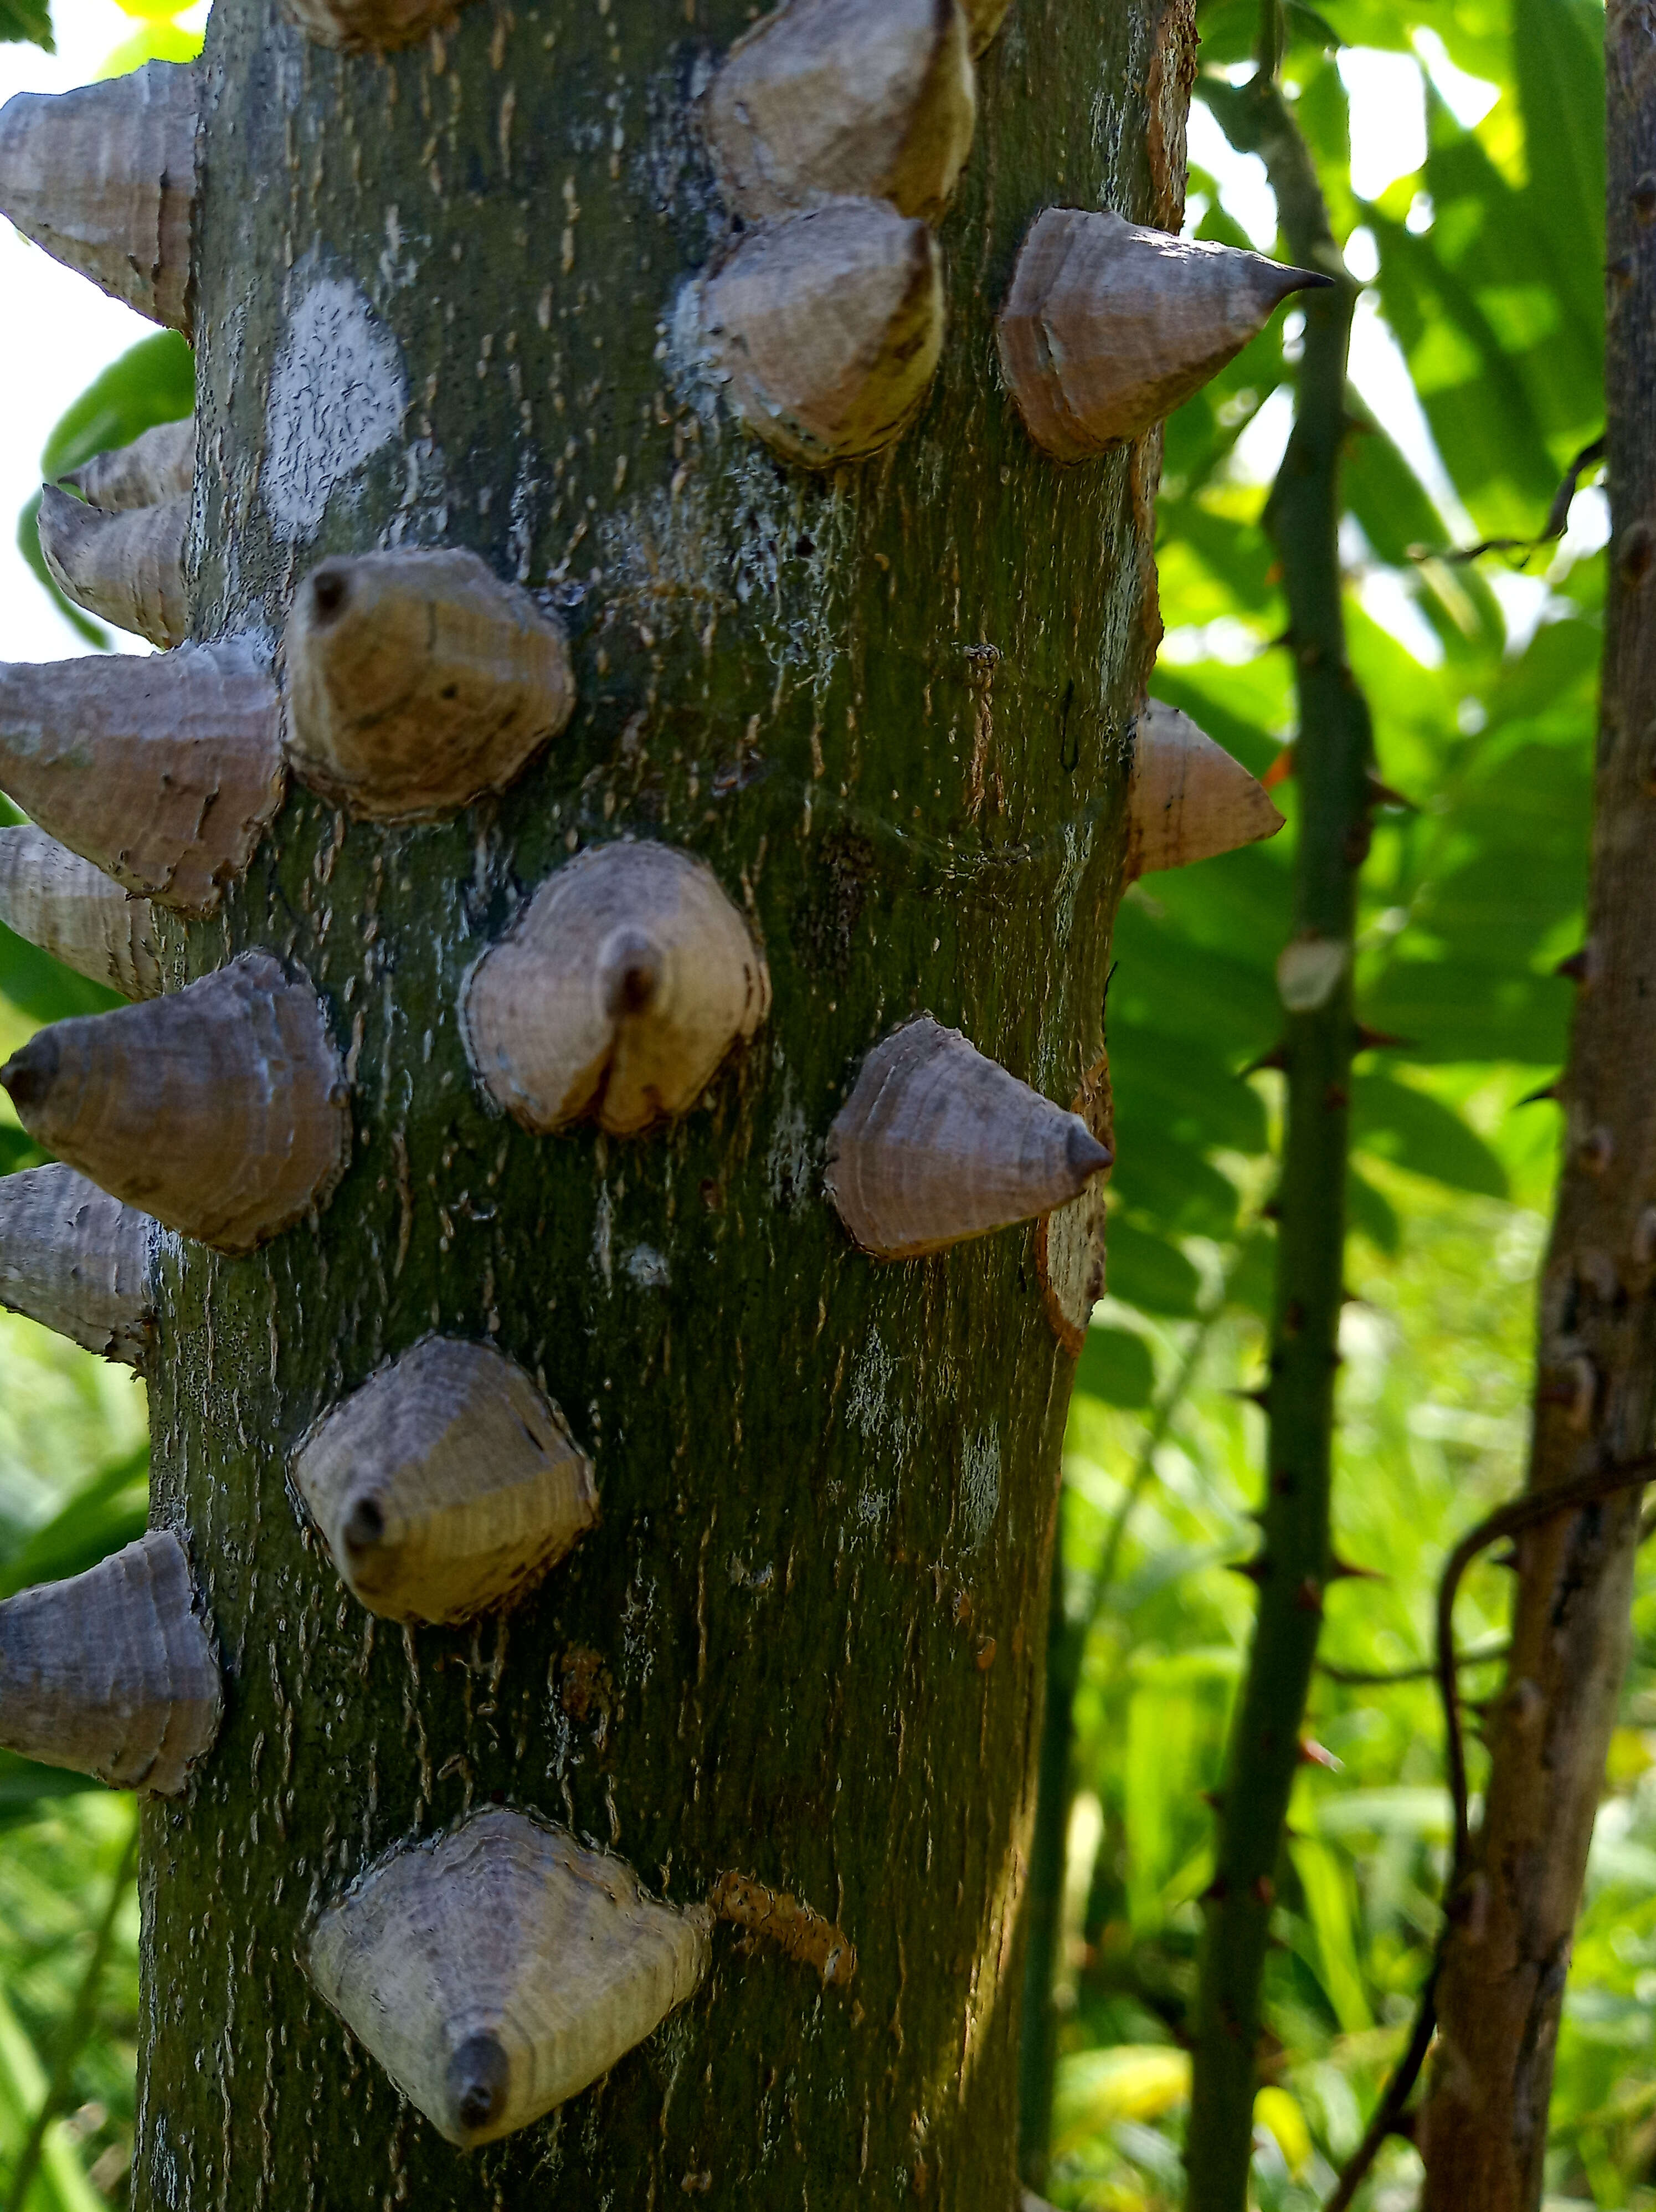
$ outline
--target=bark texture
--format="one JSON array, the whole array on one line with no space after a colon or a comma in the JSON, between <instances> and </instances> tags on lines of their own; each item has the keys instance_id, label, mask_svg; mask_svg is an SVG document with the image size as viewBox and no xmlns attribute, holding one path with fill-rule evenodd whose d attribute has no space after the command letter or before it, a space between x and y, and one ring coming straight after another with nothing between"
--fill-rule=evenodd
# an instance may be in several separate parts
<instances>
[{"instance_id":1,"label":"bark texture","mask_svg":"<svg viewBox=\"0 0 1656 2212\"><path fill-rule=\"evenodd\" d=\"M355 824L299 789L217 920L166 925L172 987L256 945L300 963L325 999L354 1089L355 1158L325 1215L246 1261L168 1247L153 1392L156 1516L185 1533L227 1668L225 1729L190 1802L144 1816L145 1963L136 2201L146 2212L558 2207L933 2205L1009 2212L1013 2184L1020 1932L1060 1437L1072 1371L1044 1316L1028 1229L894 1267L858 1254L822 1198L822 1141L865 1051L898 1021L926 1009L1065 1105L1100 1058L1107 926L1119 884L1128 729L1159 635L1150 546L1156 439L1066 472L1033 449L997 385L992 323L1028 222L1048 202L1103 204L1149 221L1180 195L1192 9L1022 0L983 62L977 140L943 239L951 297L943 362L922 414L889 455L820 477L780 465L737 428L683 349L684 289L730 231L686 105L749 15L738 0L470 7L448 34L384 61L312 47L263 0L219 0L204 66L194 536L196 634L278 636L296 583L320 556L392 544L470 546L567 625L579 698L573 722L519 784L444 824ZM775 1892L814 1913L731 1911L699 1996L599 2086L521 2134L468 2155L409 2110L301 1978L294 1951L309 1918L378 1856L491 1801L541 1812L622 1856L675 1904ZM574 851L628 833L697 852L763 939L774 993L768 1022L686 1119L640 1139L528 1134L488 1107L466 1068L456 1016L462 978L519 902ZM296 1512L287 1464L315 1418L430 1330L494 1343L536 1377L596 1467L602 1522L519 1608L464 1628L405 1631L362 1612Z\"/></svg>"},{"instance_id":2,"label":"bark texture","mask_svg":"<svg viewBox=\"0 0 1656 2212\"><path fill-rule=\"evenodd\" d=\"M1656 360L1650 336L1656 319L1656 13L1642 0L1613 0L1607 12L1608 131L1607 458L1611 529L1586 974L1560 1096L1568 1120L1557 1212L1541 1286L1537 1395L1528 1486L1554 1487L1636 1455L1649 1444L1656 1394L1656 878L1648 860L1656 820ZM1484 1818L1454 1882L1436 1996L1440 2036L1419 2136L1427 2165L1426 2212L1532 2212L1541 2203L1555 2046L1576 1913L1624 1665L1641 1496L1636 1489L1520 1536L1512 1647L1504 1694L1487 1718L1492 1755Z\"/></svg>"}]
</instances>

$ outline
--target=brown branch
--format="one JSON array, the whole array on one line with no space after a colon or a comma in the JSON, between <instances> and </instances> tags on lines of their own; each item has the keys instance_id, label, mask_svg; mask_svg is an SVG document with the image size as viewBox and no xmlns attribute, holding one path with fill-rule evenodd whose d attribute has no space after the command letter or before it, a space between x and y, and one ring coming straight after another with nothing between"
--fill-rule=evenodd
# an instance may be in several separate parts
<instances>
[{"instance_id":1,"label":"brown branch","mask_svg":"<svg viewBox=\"0 0 1656 2212\"><path fill-rule=\"evenodd\" d=\"M1454 1850L1450 1888L1464 1864L1469 1839L1468 1798L1464 1742L1459 1716L1453 1622L1453 1604L1461 1578L1472 1560L1489 1545L1647 1481L1656 1467L1656 1453L1647 1453L1571 1482L1524 1494L1489 1515L1465 1535L1449 1559L1440 1583L1437 1610L1438 1638L1437 1674L1445 1720L1449 1784L1454 1806Z\"/></svg>"},{"instance_id":2,"label":"brown branch","mask_svg":"<svg viewBox=\"0 0 1656 2212\"><path fill-rule=\"evenodd\" d=\"M1437 1679L1440 1671L1436 1658L1416 1665L1392 1670L1361 1670L1344 1668L1318 1659L1317 1671L1338 1686L1348 1687L1380 1687ZM1506 1657L1510 1649L1509 1643L1504 1639L1480 1649L1459 1654L1454 1661L1457 1669L1472 1668Z\"/></svg>"},{"instance_id":3,"label":"brown branch","mask_svg":"<svg viewBox=\"0 0 1656 2212\"><path fill-rule=\"evenodd\" d=\"M1523 554L1525 565L1530 554L1562 537L1580 476L1586 469L1605 457L1605 438L1602 434L1574 456L1556 491L1542 531L1534 538L1498 538L1483 540L1471 546L1436 552L1416 547L1409 548L1409 558L1418 563L1439 558L1450 565L1465 565L1490 552Z\"/></svg>"},{"instance_id":4,"label":"brown branch","mask_svg":"<svg viewBox=\"0 0 1656 2212\"><path fill-rule=\"evenodd\" d=\"M1430 2045L1435 2024L1435 1987L1438 1963L1435 1957L1420 1999L1405 2052L1389 2081L1362 2141L1341 2172L1335 2189L1324 2205L1323 2212L1346 2212L1387 2136L1398 2131L1404 2107L1416 2081Z\"/></svg>"},{"instance_id":5,"label":"brown branch","mask_svg":"<svg viewBox=\"0 0 1656 2212\"><path fill-rule=\"evenodd\" d=\"M1459 1583L1471 1561L1491 1544L1645 1482L1656 1469L1656 1451L1603 1469L1574 1483L1523 1495L1494 1511L1464 1536L1449 1558L1440 1582L1437 1608L1438 1653L1434 1666L1392 1679L1417 1679L1429 1671L1437 1676L1445 1720L1447 1755L1454 1812L1455 1846L1447 1887L1451 1895L1464 1864L1469 1837L1467 1790L1457 1678L1459 1667L1505 1655L1505 1650L1456 1655L1453 1641L1453 1609ZM1361 2142L1344 2168L1322 2212L1345 2212L1388 2134L1395 2132L1430 2045L1435 2024L1435 1992L1442 1947L1442 1937L1419 2001L1406 2051L1388 2083Z\"/></svg>"}]
</instances>

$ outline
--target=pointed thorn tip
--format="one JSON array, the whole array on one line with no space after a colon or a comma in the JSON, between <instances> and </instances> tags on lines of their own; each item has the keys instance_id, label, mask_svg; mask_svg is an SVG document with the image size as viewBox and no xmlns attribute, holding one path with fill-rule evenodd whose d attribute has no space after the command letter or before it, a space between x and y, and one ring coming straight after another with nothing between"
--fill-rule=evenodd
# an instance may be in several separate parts
<instances>
[{"instance_id":1,"label":"pointed thorn tip","mask_svg":"<svg viewBox=\"0 0 1656 2212\"><path fill-rule=\"evenodd\" d=\"M58 1040L46 1031L41 1031L0 1067L0 1086L3 1086L20 1114L44 1104L54 1087L58 1070L59 1054Z\"/></svg>"},{"instance_id":2,"label":"pointed thorn tip","mask_svg":"<svg viewBox=\"0 0 1656 2212\"><path fill-rule=\"evenodd\" d=\"M1110 1148L1100 1141L1078 1119L1069 1134L1067 1154L1070 1165L1078 1177L1088 1178L1113 1164L1113 1155Z\"/></svg>"},{"instance_id":3,"label":"pointed thorn tip","mask_svg":"<svg viewBox=\"0 0 1656 2212\"><path fill-rule=\"evenodd\" d=\"M504 2109L509 2081L509 2061L498 2037L490 2032L471 2034L457 2048L447 2070L458 2123L470 2133L485 2128Z\"/></svg>"}]
</instances>

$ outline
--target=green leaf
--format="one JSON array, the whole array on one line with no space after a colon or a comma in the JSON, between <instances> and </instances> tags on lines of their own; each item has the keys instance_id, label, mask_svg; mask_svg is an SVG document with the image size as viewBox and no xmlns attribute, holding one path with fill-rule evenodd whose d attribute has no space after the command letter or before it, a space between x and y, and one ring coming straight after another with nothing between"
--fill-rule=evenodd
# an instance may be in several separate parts
<instances>
[{"instance_id":1,"label":"green leaf","mask_svg":"<svg viewBox=\"0 0 1656 2212\"><path fill-rule=\"evenodd\" d=\"M0 1828L38 1817L40 1808L54 1800L101 1790L104 1786L93 1777L33 1761L15 1753L0 1750Z\"/></svg>"},{"instance_id":2,"label":"green leaf","mask_svg":"<svg viewBox=\"0 0 1656 2212\"><path fill-rule=\"evenodd\" d=\"M1144 1312L1189 1318L1198 1314L1201 1284L1197 1270L1174 1243L1111 1214L1107 1231L1107 1286L1110 1294Z\"/></svg>"},{"instance_id":3,"label":"green leaf","mask_svg":"<svg viewBox=\"0 0 1656 2212\"><path fill-rule=\"evenodd\" d=\"M52 1158L21 1128L10 1124L0 1124L0 1176L45 1164Z\"/></svg>"},{"instance_id":4,"label":"green leaf","mask_svg":"<svg viewBox=\"0 0 1656 2212\"><path fill-rule=\"evenodd\" d=\"M186 341L175 331L161 331L138 342L102 371L58 419L42 449L40 465L44 481L53 482L100 453L127 444L151 426L189 416L194 405L194 356Z\"/></svg>"},{"instance_id":5,"label":"green leaf","mask_svg":"<svg viewBox=\"0 0 1656 2212\"><path fill-rule=\"evenodd\" d=\"M1346 442L1342 482L1344 496L1378 559L1394 565L1406 565L1415 547L1441 547L1447 543L1446 531L1435 506L1390 437L1376 427L1350 436Z\"/></svg>"},{"instance_id":6,"label":"green leaf","mask_svg":"<svg viewBox=\"0 0 1656 2212\"><path fill-rule=\"evenodd\" d=\"M154 59L181 64L196 60L204 47L204 34L198 31L186 31L172 21L156 21L147 23L106 56L98 74L100 79L109 79L134 71Z\"/></svg>"},{"instance_id":7,"label":"green leaf","mask_svg":"<svg viewBox=\"0 0 1656 2212\"><path fill-rule=\"evenodd\" d=\"M1485 1142L1459 1115L1428 1093L1376 1073L1357 1076L1353 1087L1351 1127L1354 1145L1447 1186L1498 1199L1508 1196L1508 1181L1504 1165Z\"/></svg>"},{"instance_id":8,"label":"green leaf","mask_svg":"<svg viewBox=\"0 0 1656 2212\"><path fill-rule=\"evenodd\" d=\"M16 537L19 553L55 605L63 619L89 645L99 651L109 649L109 632L67 598L47 568L39 544L38 521L42 496L37 491L20 511Z\"/></svg>"},{"instance_id":9,"label":"green leaf","mask_svg":"<svg viewBox=\"0 0 1656 2212\"><path fill-rule=\"evenodd\" d=\"M1075 1389L1118 1407L1138 1410L1151 1404L1155 1385L1155 1365L1149 1345L1137 1332L1095 1323L1088 1331L1077 1368Z\"/></svg>"},{"instance_id":10,"label":"green leaf","mask_svg":"<svg viewBox=\"0 0 1656 2212\"><path fill-rule=\"evenodd\" d=\"M1384 1254L1393 1256L1401 1248L1402 1225L1391 1203L1353 1167L1348 1170L1346 1191L1347 1217L1352 1227L1363 1234Z\"/></svg>"},{"instance_id":11,"label":"green leaf","mask_svg":"<svg viewBox=\"0 0 1656 2212\"><path fill-rule=\"evenodd\" d=\"M1601 331L1604 309L1605 159L1604 62L1604 10L1598 0L1513 0L1511 27L1513 64L1523 118L1529 183L1525 197L1526 217L1549 248L1550 290L1567 304L1569 319L1584 332Z\"/></svg>"},{"instance_id":12,"label":"green leaf","mask_svg":"<svg viewBox=\"0 0 1656 2212\"><path fill-rule=\"evenodd\" d=\"M0 1564L0 1599L41 1583L62 1579L83 1571L143 1534L147 1521L148 1446L100 1471Z\"/></svg>"},{"instance_id":13,"label":"green leaf","mask_svg":"<svg viewBox=\"0 0 1656 2212\"><path fill-rule=\"evenodd\" d=\"M1356 1948L1355 1887L1349 1865L1320 1840L1300 1836L1289 1842L1289 1853L1303 1893L1307 1918L1316 1939L1319 1978L1343 2032L1347 2034L1362 2033L1374 2025Z\"/></svg>"},{"instance_id":14,"label":"green leaf","mask_svg":"<svg viewBox=\"0 0 1656 2212\"><path fill-rule=\"evenodd\" d=\"M118 994L82 975L0 924L0 994L21 1012L38 1023L52 1022L71 1016L113 1010L124 1003Z\"/></svg>"},{"instance_id":15,"label":"green leaf","mask_svg":"<svg viewBox=\"0 0 1656 2212\"><path fill-rule=\"evenodd\" d=\"M33 43L50 53L57 52L51 21L49 0L0 0L0 41Z\"/></svg>"},{"instance_id":16,"label":"green leaf","mask_svg":"<svg viewBox=\"0 0 1656 2212\"><path fill-rule=\"evenodd\" d=\"M44 482L55 482L100 453L127 444L153 425L188 416L194 406L194 358L192 349L179 333L168 331L142 339L103 370L57 422L42 450L40 466ZM18 518L18 550L64 619L92 647L106 650L109 634L64 596L46 569L37 538L39 495L27 501Z\"/></svg>"}]
</instances>

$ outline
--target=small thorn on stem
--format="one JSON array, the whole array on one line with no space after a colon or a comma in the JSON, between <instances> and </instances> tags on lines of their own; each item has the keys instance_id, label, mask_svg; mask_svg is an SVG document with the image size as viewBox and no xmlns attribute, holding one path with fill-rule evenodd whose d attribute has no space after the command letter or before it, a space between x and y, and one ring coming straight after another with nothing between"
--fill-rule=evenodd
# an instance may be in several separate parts
<instances>
[{"instance_id":1,"label":"small thorn on stem","mask_svg":"<svg viewBox=\"0 0 1656 2212\"><path fill-rule=\"evenodd\" d=\"M1585 1173L1595 1176L1604 1173L1614 1157L1614 1141L1611 1131L1601 1125L1590 1130L1575 1150L1576 1164Z\"/></svg>"},{"instance_id":2,"label":"small thorn on stem","mask_svg":"<svg viewBox=\"0 0 1656 2212\"><path fill-rule=\"evenodd\" d=\"M1287 1043L1283 1041L1239 1070L1239 1080L1261 1072L1286 1072L1289 1063Z\"/></svg>"},{"instance_id":3,"label":"small thorn on stem","mask_svg":"<svg viewBox=\"0 0 1656 2212\"><path fill-rule=\"evenodd\" d=\"M1368 805L1396 809L1412 813L1421 811L1416 803L1398 793L1371 773L1367 781Z\"/></svg>"},{"instance_id":4,"label":"small thorn on stem","mask_svg":"<svg viewBox=\"0 0 1656 2212\"><path fill-rule=\"evenodd\" d=\"M1389 1581L1389 1577L1381 1571L1353 1565L1334 1556L1331 1558L1327 1578L1331 1581L1344 1579L1360 1579L1375 1582Z\"/></svg>"},{"instance_id":5,"label":"small thorn on stem","mask_svg":"<svg viewBox=\"0 0 1656 2212\"><path fill-rule=\"evenodd\" d=\"M1593 979L1594 963L1592 945L1590 941L1575 952L1561 960L1554 969L1555 975L1574 982L1583 987L1588 986Z\"/></svg>"}]
</instances>

